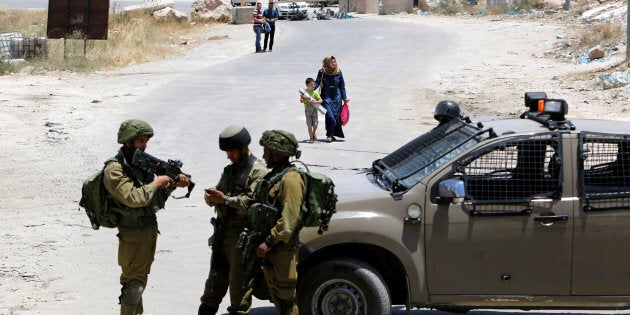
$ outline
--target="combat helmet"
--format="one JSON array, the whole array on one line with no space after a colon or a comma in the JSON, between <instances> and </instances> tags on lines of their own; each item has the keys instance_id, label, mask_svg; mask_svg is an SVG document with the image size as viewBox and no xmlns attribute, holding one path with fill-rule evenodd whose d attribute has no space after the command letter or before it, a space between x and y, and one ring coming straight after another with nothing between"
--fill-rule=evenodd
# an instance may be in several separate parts
<instances>
[{"instance_id":1,"label":"combat helmet","mask_svg":"<svg viewBox=\"0 0 630 315\"><path fill-rule=\"evenodd\" d=\"M444 100L439 102L436 106L434 114L434 118L439 121L441 117L448 117L450 120L454 118L460 117L460 108L458 104L452 101L448 100Z\"/></svg>"},{"instance_id":2,"label":"combat helmet","mask_svg":"<svg viewBox=\"0 0 630 315\"><path fill-rule=\"evenodd\" d=\"M245 148L249 145L251 141L251 137L247 129L240 125L229 125L219 136L219 146L221 150L226 151Z\"/></svg>"},{"instance_id":3,"label":"combat helmet","mask_svg":"<svg viewBox=\"0 0 630 315\"><path fill-rule=\"evenodd\" d=\"M268 149L273 153L279 155L288 157L293 156L299 158L301 154L301 150L297 150L298 146L298 143L295 137L292 133L282 130L266 130L263 134L259 142L260 145Z\"/></svg>"},{"instance_id":4,"label":"combat helmet","mask_svg":"<svg viewBox=\"0 0 630 315\"><path fill-rule=\"evenodd\" d=\"M132 140L139 136L148 136L150 139L154 134L152 127L146 122L142 120L136 119L131 119L125 121L121 123L118 133L118 143L122 144Z\"/></svg>"}]
</instances>

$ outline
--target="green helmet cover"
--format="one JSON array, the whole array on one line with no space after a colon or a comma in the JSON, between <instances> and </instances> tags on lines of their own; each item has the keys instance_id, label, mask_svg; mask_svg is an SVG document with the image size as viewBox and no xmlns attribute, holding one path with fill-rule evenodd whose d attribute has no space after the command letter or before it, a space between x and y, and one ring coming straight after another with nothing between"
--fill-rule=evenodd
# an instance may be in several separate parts
<instances>
[{"instance_id":1,"label":"green helmet cover","mask_svg":"<svg viewBox=\"0 0 630 315\"><path fill-rule=\"evenodd\" d=\"M139 136L148 136L150 139L154 134L152 127L146 122L142 120L137 119L125 120L127 121L122 122L118 132L118 143L122 144L132 140Z\"/></svg>"},{"instance_id":2,"label":"green helmet cover","mask_svg":"<svg viewBox=\"0 0 630 315\"><path fill-rule=\"evenodd\" d=\"M301 152L297 150L298 146L298 143L295 137L292 133L282 130L266 130L263 134L259 142L260 145L268 149L273 153L283 156L296 156L296 158L299 158Z\"/></svg>"}]
</instances>

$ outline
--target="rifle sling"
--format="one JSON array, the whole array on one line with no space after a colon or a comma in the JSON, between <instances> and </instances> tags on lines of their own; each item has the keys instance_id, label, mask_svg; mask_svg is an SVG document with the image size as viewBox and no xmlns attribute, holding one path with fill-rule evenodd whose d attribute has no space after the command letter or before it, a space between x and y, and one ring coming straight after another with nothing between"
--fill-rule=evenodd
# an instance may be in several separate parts
<instances>
[{"instance_id":1,"label":"rifle sling","mask_svg":"<svg viewBox=\"0 0 630 315\"><path fill-rule=\"evenodd\" d=\"M250 154L247 164L240 177L238 182L232 190L232 192L237 192L235 191L241 192L245 191L245 186L250 173L257 159L253 154ZM231 193L230 195L235 195Z\"/></svg>"}]
</instances>

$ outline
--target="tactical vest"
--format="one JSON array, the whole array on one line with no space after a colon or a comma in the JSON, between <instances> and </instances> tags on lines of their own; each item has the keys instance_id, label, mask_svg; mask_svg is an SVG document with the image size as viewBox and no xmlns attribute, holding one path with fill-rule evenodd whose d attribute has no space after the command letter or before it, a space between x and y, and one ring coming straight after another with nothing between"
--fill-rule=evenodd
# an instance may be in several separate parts
<instances>
[{"instance_id":1,"label":"tactical vest","mask_svg":"<svg viewBox=\"0 0 630 315\"><path fill-rule=\"evenodd\" d=\"M157 225L157 219L155 214L161 209L163 209L168 198L168 193L166 189L158 189L148 205L140 208L131 208L124 205L112 198L111 211L115 212L120 214L120 220L118 224L118 228L139 228ZM105 163L117 162L122 165L124 174L131 178L135 187L140 187L147 183L154 181L154 174L150 174L142 170L127 163L121 149L116 156L109 159Z\"/></svg>"},{"instance_id":2,"label":"tactical vest","mask_svg":"<svg viewBox=\"0 0 630 315\"><path fill-rule=\"evenodd\" d=\"M269 194L272 188L281 185L284 175L290 171L296 171L295 167L291 165L278 172L269 172L258 184L255 191L255 200L259 203L277 210L277 214L274 216L267 216L269 220L273 220L273 222L262 222L251 217L251 223L260 226L252 226L253 231L260 231L262 226L264 226L263 230L270 226L275 226L275 222L282 216L282 206L278 201L278 197L272 198ZM293 245L297 244L299 239L299 231L302 226L298 226L291 237L292 238L288 241Z\"/></svg>"}]
</instances>

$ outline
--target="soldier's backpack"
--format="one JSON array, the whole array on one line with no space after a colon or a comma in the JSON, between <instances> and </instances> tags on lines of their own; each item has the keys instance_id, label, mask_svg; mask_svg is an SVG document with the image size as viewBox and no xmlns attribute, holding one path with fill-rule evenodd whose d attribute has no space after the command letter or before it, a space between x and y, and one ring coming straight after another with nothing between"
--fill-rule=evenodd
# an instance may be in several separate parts
<instances>
[{"instance_id":1,"label":"soldier's backpack","mask_svg":"<svg viewBox=\"0 0 630 315\"><path fill-rule=\"evenodd\" d=\"M108 194L104 186L103 179L103 168L102 170L92 175L83 182L82 191L82 196L79 205L84 208L89 219L93 229L98 230L100 227L113 228L117 227L118 221L118 214L111 211L108 206Z\"/></svg>"},{"instance_id":2,"label":"soldier's backpack","mask_svg":"<svg viewBox=\"0 0 630 315\"><path fill-rule=\"evenodd\" d=\"M299 168L292 168L300 173L305 184L305 191L304 200L301 207L301 217L300 222L303 227L319 227L318 234L321 234L327 230L332 216L336 211L337 196L334 190L334 184L331 178L321 173L310 172L305 164L300 161L295 161L303 164L306 168L306 170Z\"/></svg>"},{"instance_id":3,"label":"soldier's backpack","mask_svg":"<svg viewBox=\"0 0 630 315\"><path fill-rule=\"evenodd\" d=\"M322 234L327 229L332 216L336 211L337 196L334 191L334 183L328 176L318 173L310 172L305 164L298 160L291 161L301 163L307 170L293 166L286 168L282 172L274 174L268 173L264 180L260 181L255 191L258 196L266 196L271 188L282 179L287 172L292 171L298 172L301 176L305 185L305 192L300 211L300 220L298 230L304 227L319 227L318 234ZM256 217L256 207L267 206L273 207L268 199L261 202L254 204L250 210L251 217L250 220L252 223L257 222ZM253 226L254 231L261 231L266 229L262 227ZM275 225L275 218L272 224Z\"/></svg>"}]
</instances>

